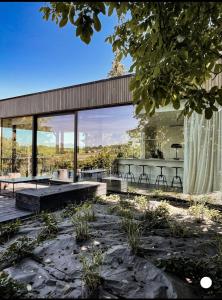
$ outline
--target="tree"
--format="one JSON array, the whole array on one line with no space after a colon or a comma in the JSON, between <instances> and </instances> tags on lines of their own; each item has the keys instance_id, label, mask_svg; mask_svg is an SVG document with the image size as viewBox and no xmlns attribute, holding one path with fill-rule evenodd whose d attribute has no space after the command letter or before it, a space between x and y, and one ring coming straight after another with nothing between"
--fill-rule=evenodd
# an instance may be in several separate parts
<instances>
[{"instance_id":1,"label":"tree","mask_svg":"<svg viewBox=\"0 0 222 300\"><path fill-rule=\"evenodd\" d=\"M119 51L119 59L128 55L133 59L130 71L135 73L130 82L130 89L133 95L133 101L136 106L136 112L140 113L144 107L147 114L153 115L156 108L172 103L175 110L180 108L181 102L186 103L182 114L190 116L193 110L200 114L204 112L207 119L212 117L213 111L217 111L218 105L222 105L222 87L214 86L208 91L203 84L209 79L222 73L221 53L222 49L222 4L214 2L98 2L49 2L46 6L41 8L44 19L48 20L50 18L61 27L65 26L68 21L72 24L76 34L86 43L90 43L94 31L100 31L101 27L100 16L108 14L109 17L116 12L119 20L112 36L107 37L106 41L110 42L114 52Z\"/></svg>"},{"instance_id":2,"label":"tree","mask_svg":"<svg viewBox=\"0 0 222 300\"><path fill-rule=\"evenodd\" d=\"M126 74L126 72L124 66L119 59L119 52L117 49L117 53L116 51L114 59L112 63L112 67L108 74L108 77L112 77L119 76Z\"/></svg>"}]
</instances>

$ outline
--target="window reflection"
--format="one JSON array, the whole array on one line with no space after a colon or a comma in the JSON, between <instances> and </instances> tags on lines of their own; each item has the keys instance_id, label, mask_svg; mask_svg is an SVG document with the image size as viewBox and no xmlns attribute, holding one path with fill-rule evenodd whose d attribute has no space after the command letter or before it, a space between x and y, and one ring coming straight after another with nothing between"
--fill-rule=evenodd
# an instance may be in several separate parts
<instances>
[{"instance_id":1,"label":"window reflection","mask_svg":"<svg viewBox=\"0 0 222 300\"><path fill-rule=\"evenodd\" d=\"M137 129L139 123L137 119L133 117L134 113L133 106L126 106L88 110L79 112L78 127L78 166L80 169L91 168L111 168L113 161L119 157L129 157L140 158L140 151L141 133Z\"/></svg>"},{"instance_id":2,"label":"window reflection","mask_svg":"<svg viewBox=\"0 0 222 300\"><path fill-rule=\"evenodd\" d=\"M63 179L73 178L73 171L74 149L74 115L72 114L70 115L62 115L50 116L38 118L37 123L37 162L38 174L43 175L53 175L54 178Z\"/></svg>"},{"instance_id":3,"label":"window reflection","mask_svg":"<svg viewBox=\"0 0 222 300\"><path fill-rule=\"evenodd\" d=\"M11 176L29 176L32 172L31 168L32 146L32 117L23 117L19 118L11 118L2 120L2 150L1 165L2 173L5 175L12 173Z\"/></svg>"}]
</instances>

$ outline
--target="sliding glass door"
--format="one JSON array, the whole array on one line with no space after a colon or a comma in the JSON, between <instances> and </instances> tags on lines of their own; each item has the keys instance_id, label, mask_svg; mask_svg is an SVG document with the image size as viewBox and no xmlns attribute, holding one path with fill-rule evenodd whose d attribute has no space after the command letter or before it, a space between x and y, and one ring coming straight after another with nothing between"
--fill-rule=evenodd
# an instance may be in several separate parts
<instances>
[{"instance_id":1,"label":"sliding glass door","mask_svg":"<svg viewBox=\"0 0 222 300\"><path fill-rule=\"evenodd\" d=\"M54 115L39 117L37 120L37 171L38 175L52 175L54 179L65 180L69 179L73 181L74 171L74 138L75 114L63 114L61 115Z\"/></svg>"}]
</instances>

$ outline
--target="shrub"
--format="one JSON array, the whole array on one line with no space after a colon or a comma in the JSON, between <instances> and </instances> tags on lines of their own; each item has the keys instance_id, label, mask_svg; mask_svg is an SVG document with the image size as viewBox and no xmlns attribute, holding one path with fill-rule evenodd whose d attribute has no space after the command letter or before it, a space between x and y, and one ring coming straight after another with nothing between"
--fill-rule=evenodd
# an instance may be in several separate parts
<instances>
[{"instance_id":1,"label":"shrub","mask_svg":"<svg viewBox=\"0 0 222 300\"><path fill-rule=\"evenodd\" d=\"M105 197L105 199L109 201L109 200L114 201L118 201L116 202L120 201L120 195L116 194L111 194Z\"/></svg>"},{"instance_id":2,"label":"shrub","mask_svg":"<svg viewBox=\"0 0 222 300\"><path fill-rule=\"evenodd\" d=\"M84 203L80 208L78 212L79 213L79 217L82 217L85 221L92 222L96 221L96 218L95 213L93 207L94 206L90 203Z\"/></svg>"},{"instance_id":3,"label":"shrub","mask_svg":"<svg viewBox=\"0 0 222 300\"><path fill-rule=\"evenodd\" d=\"M77 212L78 206L75 204L68 204L65 208L63 212L62 213L62 217L66 218L67 217L71 217Z\"/></svg>"},{"instance_id":4,"label":"shrub","mask_svg":"<svg viewBox=\"0 0 222 300\"><path fill-rule=\"evenodd\" d=\"M56 236L58 232L58 228L57 221L54 215L44 212L41 215L42 220L44 224L44 227L38 236L37 241L39 243L47 239L51 239L55 237Z\"/></svg>"},{"instance_id":5,"label":"shrub","mask_svg":"<svg viewBox=\"0 0 222 300\"><path fill-rule=\"evenodd\" d=\"M119 205L113 205L115 206L110 206L112 207L108 208L108 213L115 214L116 214L122 217L129 218L133 218L133 214L132 211L126 208L123 208Z\"/></svg>"},{"instance_id":6,"label":"shrub","mask_svg":"<svg viewBox=\"0 0 222 300\"><path fill-rule=\"evenodd\" d=\"M220 211L215 209L209 209L209 208L205 210L205 213L206 217L215 222L222 223L222 215Z\"/></svg>"},{"instance_id":7,"label":"shrub","mask_svg":"<svg viewBox=\"0 0 222 300\"><path fill-rule=\"evenodd\" d=\"M153 190L153 192L152 192L154 196L158 196L162 195L163 191L162 193L162 190L155 189L157 190Z\"/></svg>"},{"instance_id":8,"label":"shrub","mask_svg":"<svg viewBox=\"0 0 222 300\"><path fill-rule=\"evenodd\" d=\"M8 274L4 272L0 272L0 294L3 299L18 298L23 297L27 292L24 285L11 278L10 278Z\"/></svg>"},{"instance_id":9,"label":"shrub","mask_svg":"<svg viewBox=\"0 0 222 300\"><path fill-rule=\"evenodd\" d=\"M133 194L137 193L137 189L131 186L128 186L127 188L127 192Z\"/></svg>"},{"instance_id":10,"label":"shrub","mask_svg":"<svg viewBox=\"0 0 222 300\"><path fill-rule=\"evenodd\" d=\"M139 209L144 210L148 209L149 207L149 198L146 196L142 195L140 196L135 196L134 198L134 202L138 205Z\"/></svg>"},{"instance_id":11,"label":"shrub","mask_svg":"<svg viewBox=\"0 0 222 300\"><path fill-rule=\"evenodd\" d=\"M21 221L17 219L15 222L11 222L7 224L0 225L0 244L6 242L19 231L19 228L21 224Z\"/></svg>"},{"instance_id":12,"label":"shrub","mask_svg":"<svg viewBox=\"0 0 222 300\"><path fill-rule=\"evenodd\" d=\"M25 236L18 238L15 242L8 246L5 251L4 251L0 257L0 264L1 268L0 269L2 269L11 264L17 262L26 257L31 256L35 246L36 246L36 241Z\"/></svg>"},{"instance_id":13,"label":"shrub","mask_svg":"<svg viewBox=\"0 0 222 300\"><path fill-rule=\"evenodd\" d=\"M132 219L124 218L122 221L122 226L123 230L127 233L127 237L128 243L134 254L137 254L139 247L140 242L141 230L140 225L137 223Z\"/></svg>"},{"instance_id":14,"label":"shrub","mask_svg":"<svg viewBox=\"0 0 222 300\"><path fill-rule=\"evenodd\" d=\"M103 259L103 254L101 250L93 250L93 251L90 258L88 258L85 256L81 255L80 257L80 261L82 264L82 279L90 292L94 292L99 286L101 282L100 272L99 271L99 267L102 263Z\"/></svg>"},{"instance_id":15,"label":"shrub","mask_svg":"<svg viewBox=\"0 0 222 300\"><path fill-rule=\"evenodd\" d=\"M89 228L87 220L86 220L81 216L78 215L74 217L73 216L72 221L75 227L76 239L77 242L82 242L88 240L90 236L89 232Z\"/></svg>"},{"instance_id":16,"label":"shrub","mask_svg":"<svg viewBox=\"0 0 222 300\"><path fill-rule=\"evenodd\" d=\"M206 208L204 204L196 204L191 206L190 206L188 210L191 215L195 217L196 221L196 222L201 223L203 221L204 217L204 215Z\"/></svg>"},{"instance_id":17,"label":"shrub","mask_svg":"<svg viewBox=\"0 0 222 300\"><path fill-rule=\"evenodd\" d=\"M189 230L184 222L180 222L180 223L175 220L168 220L168 224L170 231L171 236L176 237L186 237L190 236L190 230Z\"/></svg>"},{"instance_id":18,"label":"shrub","mask_svg":"<svg viewBox=\"0 0 222 300\"><path fill-rule=\"evenodd\" d=\"M156 209L154 209L150 208L145 211L143 217L143 225L145 229L161 228L166 227L169 216L169 209L168 205L164 200L163 203L162 201Z\"/></svg>"},{"instance_id":19,"label":"shrub","mask_svg":"<svg viewBox=\"0 0 222 300\"><path fill-rule=\"evenodd\" d=\"M169 207L169 203L168 205L167 201L163 200L165 201L160 201L160 203L156 209L156 214L160 217L164 218L168 218L170 214Z\"/></svg>"}]
</instances>

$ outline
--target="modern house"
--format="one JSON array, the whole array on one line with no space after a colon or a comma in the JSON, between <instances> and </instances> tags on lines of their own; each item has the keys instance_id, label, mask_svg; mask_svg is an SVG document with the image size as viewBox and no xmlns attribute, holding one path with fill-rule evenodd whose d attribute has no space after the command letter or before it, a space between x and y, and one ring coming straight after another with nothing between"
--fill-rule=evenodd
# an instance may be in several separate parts
<instances>
[{"instance_id":1,"label":"modern house","mask_svg":"<svg viewBox=\"0 0 222 300\"><path fill-rule=\"evenodd\" d=\"M149 118L135 116L129 89L130 74L122 76L36 93L0 100L1 135L1 176L25 176L41 174L49 174L56 178L63 173L63 177L75 181L81 180L81 170L88 168L105 168L113 172L114 161L119 172L124 174L132 173L137 183L141 173L147 174L151 184L155 183L158 175L163 174L169 186L177 172L183 183L183 192L188 193L204 193L222 190L222 111L215 112L212 119L208 121L201 115L194 113L190 119L183 118L177 119L181 111L176 111L170 106L159 109L153 117ZM208 87L222 84L221 76L207 83ZM145 175L141 181L146 182Z\"/></svg>"}]
</instances>

